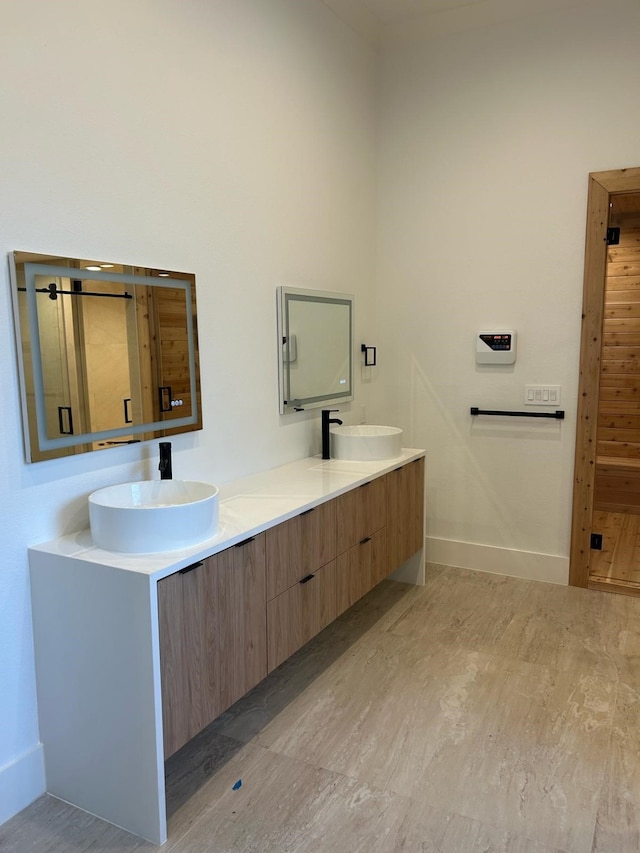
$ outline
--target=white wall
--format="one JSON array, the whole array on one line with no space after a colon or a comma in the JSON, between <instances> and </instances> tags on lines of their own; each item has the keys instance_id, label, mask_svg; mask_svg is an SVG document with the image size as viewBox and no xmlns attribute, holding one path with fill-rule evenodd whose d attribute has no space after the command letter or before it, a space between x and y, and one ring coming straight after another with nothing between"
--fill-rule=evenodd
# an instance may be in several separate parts
<instances>
[{"instance_id":1,"label":"white wall","mask_svg":"<svg viewBox=\"0 0 640 853\"><path fill-rule=\"evenodd\" d=\"M640 114L637 108L640 73L640 7L636 0L609 0L429 40L399 40L385 48L380 63L379 139L380 147L378 310L387 321L380 335L379 377L369 418L405 427L410 444L427 448L428 559L564 582L568 566L587 182L588 172L640 165ZM565 423L470 418L469 406L521 410L525 384L561 384ZM474 333L483 328L518 330L518 359L513 367L478 367L474 360Z\"/></svg>"},{"instance_id":2,"label":"white wall","mask_svg":"<svg viewBox=\"0 0 640 853\"><path fill-rule=\"evenodd\" d=\"M374 55L324 6L311 0L95 0L23 0L3 5L0 32L0 152L0 256L16 249L186 270L197 276L204 426L203 432L174 438L174 475L222 482L319 451L319 413L279 417L277 393L275 289L282 284L356 293L357 336L370 337L374 225ZM97 487L134 478L157 476L157 442L27 466L23 461L7 264L0 272L0 361L3 373L4 404L0 430L0 528L3 554L0 575L0 823L43 790L42 757L38 739L26 546L87 526L86 495ZM367 395L358 382L359 400Z\"/></svg>"}]
</instances>

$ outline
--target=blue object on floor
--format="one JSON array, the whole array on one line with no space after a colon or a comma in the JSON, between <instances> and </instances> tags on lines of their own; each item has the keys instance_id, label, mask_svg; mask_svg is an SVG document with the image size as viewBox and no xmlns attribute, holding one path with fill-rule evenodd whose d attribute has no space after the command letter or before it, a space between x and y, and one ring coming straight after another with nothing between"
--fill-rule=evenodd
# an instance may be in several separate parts
<instances>
[{"instance_id":1,"label":"blue object on floor","mask_svg":"<svg viewBox=\"0 0 640 853\"><path fill-rule=\"evenodd\" d=\"M232 790L238 790L242 785L242 779L240 779L232 786Z\"/></svg>"}]
</instances>

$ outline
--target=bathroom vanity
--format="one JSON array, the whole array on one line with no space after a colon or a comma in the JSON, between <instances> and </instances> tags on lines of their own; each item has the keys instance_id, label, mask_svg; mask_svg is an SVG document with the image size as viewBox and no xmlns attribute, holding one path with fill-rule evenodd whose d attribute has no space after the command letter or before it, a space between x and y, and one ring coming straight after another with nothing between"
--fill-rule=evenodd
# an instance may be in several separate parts
<instances>
[{"instance_id":1,"label":"bathroom vanity","mask_svg":"<svg viewBox=\"0 0 640 853\"><path fill-rule=\"evenodd\" d=\"M412 583L424 583L424 451L404 449L398 458L373 463L307 458L221 487L220 520L217 537L195 547L155 554L123 554L95 548L88 530L29 548L40 727L44 747L48 792L160 845L166 840L164 761L386 576Z\"/></svg>"}]
</instances>

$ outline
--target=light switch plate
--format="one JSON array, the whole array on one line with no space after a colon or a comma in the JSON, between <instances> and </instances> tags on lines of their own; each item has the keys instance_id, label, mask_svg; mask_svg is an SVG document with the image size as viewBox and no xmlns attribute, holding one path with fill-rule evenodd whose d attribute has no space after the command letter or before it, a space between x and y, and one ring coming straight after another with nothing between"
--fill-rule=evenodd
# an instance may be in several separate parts
<instances>
[{"instance_id":1,"label":"light switch plate","mask_svg":"<svg viewBox=\"0 0 640 853\"><path fill-rule=\"evenodd\" d=\"M524 404L532 406L544 406L559 407L561 404L561 386L553 385L526 385L524 395Z\"/></svg>"}]
</instances>

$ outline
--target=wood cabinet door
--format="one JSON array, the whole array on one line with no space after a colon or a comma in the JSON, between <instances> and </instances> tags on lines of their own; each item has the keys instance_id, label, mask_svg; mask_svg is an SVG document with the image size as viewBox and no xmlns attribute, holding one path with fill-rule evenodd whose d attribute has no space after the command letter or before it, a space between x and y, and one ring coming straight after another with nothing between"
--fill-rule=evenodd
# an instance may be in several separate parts
<instances>
[{"instance_id":1,"label":"wood cabinet door","mask_svg":"<svg viewBox=\"0 0 640 853\"><path fill-rule=\"evenodd\" d=\"M382 528L371 536L366 537L359 543L345 552L339 555L336 561L336 588L337 610L338 615L346 610L368 592L388 574L387 564L386 529Z\"/></svg>"},{"instance_id":2,"label":"wood cabinet door","mask_svg":"<svg viewBox=\"0 0 640 853\"><path fill-rule=\"evenodd\" d=\"M179 572L160 580L157 585L158 603L164 750L165 760L206 725L202 685L203 677L201 664L204 652L202 624L203 618L202 599L204 564L184 574Z\"/></svg>"},{"instance_id":3,"label":"wood cabinet door","mask_svg":"<svg viewBox=\"0 0 640 853\"><path fill-rule=\"evenodd\" d=\"M385 480L387 491L387 532L389 572L393 571L424 546L424 458L420 458L387 474Z\"/></svg>"},{"instance_id":4,"label":"wood cabinet door","mask_svg":"<svg viewBox=\"0 0 640 853\"><path fill-rule=\"evenodd\" d=\"M159 625L165 758L172 754L267 675L266 627L265 538L263 534L206 559L190 571L176 573L158 582Z\"/></svg>"},{"instance_id":5,"label":"wood cabinet door","mask_svg":"<svg viewBox=\"0 0 640 853\"><path fill-rule=\"evenodd\" d=\"M226 550L207 560L212 562L208 577L206 611L213 617L206 620L205 650L207 655L208 694L210 702L207 714L209 723L266 676L266 590L265 567L265 538L263 534Z\"/></svg>"},{"instance_id":6,"label":"wood cabinet door","mask_svg":"<svg viewBox=\"0 0 640 853\"><path fill-rule=\"evenodd\" d=\"M268 602L267 607L268 666L269 673L336 618L336 561L334 560L301 580Z\"/></svg>"},{"instance_id":7,"label":"wood cabinet door","mask_svg":"<svg viewBox=\"0 0 640 853\"><path fill-rule=\"evenodd\" d=\"M381 477L349 491L335 499L336 506L337 550L338 554L342 553L374 533L386 524L386 492L384 478Z\"/></svg>"},{"instance_id":8,"label":"wood cabinet door","mask_svg":"<svg viewBox=\"0 0 640 853\"><path fill-rule=\"evenodd\" d=\"M331 500L278 525L266 531L267 567L267 600L271 600L294 585L302 578L318 569L336 557L336 501Z\"/></svg>"}]
</instances>

